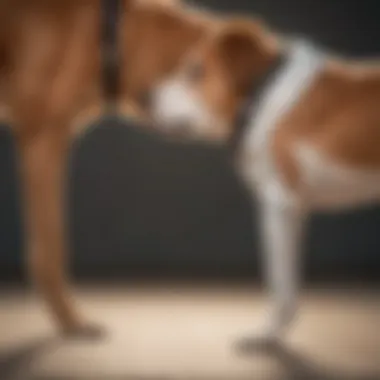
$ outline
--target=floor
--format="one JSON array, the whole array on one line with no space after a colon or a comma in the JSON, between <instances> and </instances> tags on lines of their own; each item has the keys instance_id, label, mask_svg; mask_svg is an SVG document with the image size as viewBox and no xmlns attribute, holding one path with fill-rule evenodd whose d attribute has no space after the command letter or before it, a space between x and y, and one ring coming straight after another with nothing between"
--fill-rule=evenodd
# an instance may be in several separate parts
<instances>
[{"instance_id":1,"label":"floor","mask_svg":"<svg viewBox=\"0 0 380 380\"><path fill-rule=\"evenodd\" d=\"M24 290L8 290L0 295L0 380L26 379L81 380L115 379L138 380L275 380L283 379L360 380L380 380L380 291L319 289L305 292L302 298L302 311L286 343L281 347L267 351L242 351L237 349L236 343L249 332L265 301L264 294L249 285L219 286L214 285L194 286L183 284L137 284L131 285L88 287L80 288L77 294L84 310L96 320L103 323L109 332L103 339L94 341L73 341L58 339L37 297Z\"/></svg>"}]
</instances>

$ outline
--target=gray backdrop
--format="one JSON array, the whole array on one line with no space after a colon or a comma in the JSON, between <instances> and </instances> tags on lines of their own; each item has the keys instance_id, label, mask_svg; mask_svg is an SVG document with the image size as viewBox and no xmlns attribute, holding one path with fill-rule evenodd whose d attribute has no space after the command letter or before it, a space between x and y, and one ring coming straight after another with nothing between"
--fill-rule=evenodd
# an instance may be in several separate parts
<instances>
[{"instance_id":1,"label":"gray backdrop","mask_svg":"<svg viewBox=\"0 0 380 380\"><path fill-rule=\"evenodd\" d=\"M71 160L70 193L71 231L73 252L72 265L78 276L92 275L98 277L130 277L136 274L157 275L218 275L257 276L259 247L254 208L233 172L226 151L204 145L180 145L166 142L117 119L109 118L99 122L91 132L75 146ZM279 30L292 34L305 34L325 47L353 56L379 55L380 51L380 2L375 0L210 0L197 2L219 11L238 11L260 15ZM306 246L306 267L309 278L342 278L375 279L380 271L380 208L368 208L364 210L332 216L314 216ZM5 131L0 133L0 279L22 274L22 242L18 207L17 180L11 137Z\"/></svg>"}]
</instances>

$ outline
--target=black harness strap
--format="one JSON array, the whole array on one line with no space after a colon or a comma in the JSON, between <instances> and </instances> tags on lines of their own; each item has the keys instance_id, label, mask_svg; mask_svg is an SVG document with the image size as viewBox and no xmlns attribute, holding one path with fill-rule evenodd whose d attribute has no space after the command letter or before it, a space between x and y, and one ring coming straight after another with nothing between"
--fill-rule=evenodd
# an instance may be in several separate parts
<instances>
[{"instance_id":1,"label":"black harness strap","mask_svg":"<svg viewBox=\"0 0 380 380\"><path fill-rule=\"evenodd\" d=\"M102 68L102 82L103 94L107 104L108 111L113 112L120 92L120 54L119 31L120 20L122 8L122 0L101 0L102 12L101 50Z\"/></svg>"},{"instance_id":2,"label":"black harness strap","mask_svg":"<svg viewBox=\"0 0 380 380\"><path fill-rule=\"evenodd\" d=\"M241 140L250 124L250 120L257 114L260 102L260 98L267 87L273 79L276 74L286 62L286 56L282 53L276 60L271 67L261 79L253 84L243 104L238 113L234 126L234 130L229 142L229 148L234 153L238 148Z\"/></svg>"}]
</instances>

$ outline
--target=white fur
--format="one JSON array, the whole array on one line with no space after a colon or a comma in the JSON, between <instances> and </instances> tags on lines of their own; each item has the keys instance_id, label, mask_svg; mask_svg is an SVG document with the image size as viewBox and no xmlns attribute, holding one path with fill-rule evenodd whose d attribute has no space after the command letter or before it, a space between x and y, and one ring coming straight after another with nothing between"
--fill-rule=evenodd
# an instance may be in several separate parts
<instances>
[{"instance_id":1,"label":"white fur","mask_svg":"<svg viewBox=\"0 0 380 380\"><path fill-rule=\"evenodd\" d=\"M159 122L161 126L169 132L180 133L189 133L190 136L198 138L209 135L209 129L218 130L215 126L221 124L208 110L204 103L196 93L192 91L185 79L178 75L178 77L165 81L156 87L153 95L152 110L154 119Z\"/></svg>"},{"instance_id":2,"label":"white fur","mask_svg":"<svg viewBox=\"0 0 380 380\"><path fill-rule=\"evenodd\" d=\"M306 215L306 210L301 200L287 188L274 163L271 146L271 138L277 124L283 115L290 110L315 79L324 64L324 57L310 45L300 42L291 47L288 62L274 78L264 93L244 139L239 152L238 169L253 193L258 194L262 209L263 238L266 263L266 280L271 293L271 301L269 312L264 315L264 322L255 334L254 339L273 339L278 337L290 323L294 315L298 290L298 264L300 253L300 245L302 238L302 225Z\"/></svg>"}]
</instances>

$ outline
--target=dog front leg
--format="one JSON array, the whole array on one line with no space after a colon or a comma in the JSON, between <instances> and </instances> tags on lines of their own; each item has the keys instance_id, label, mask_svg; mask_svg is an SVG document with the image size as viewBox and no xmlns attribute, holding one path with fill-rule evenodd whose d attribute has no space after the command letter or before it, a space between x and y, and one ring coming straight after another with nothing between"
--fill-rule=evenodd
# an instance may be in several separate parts
<instances>
[{"instance_id":1,"label":"dog front leg","mask_svg":"<svg viewBox=\"0 0 380 380\"><path fill-rule=\"evenodd\" d=\"M261 318L253 334L248 339L244 339L244 343L253 344L275 343L287 329L294 318L296 311L299 281L299 253L304 220L304 212L297 206L285 201L274 200L266 194L261 201L261 219L263 243L263 264L265 271L265 282L268 287L270 299L269 309Z\"/></svg>"},{"instance_id":2,"label":"dog front leg","mask_svg":"<svg viewBox=\"0 0 380 380\"><path fill-rule=\"evenodd\" d=\"M267 322L267 326L269 336L277 337L284 332L293 320L296 312L300 272L299 260L300 256L300 245L302 238L302 231L304 220L303 212L296 206L290 204L278 202L274 202L270 200L264 200L262 207L263 234L264 244L264 253L263 262L265 269L266 282L269 288L271 303Z\"/></svg>"}]
</instances>

